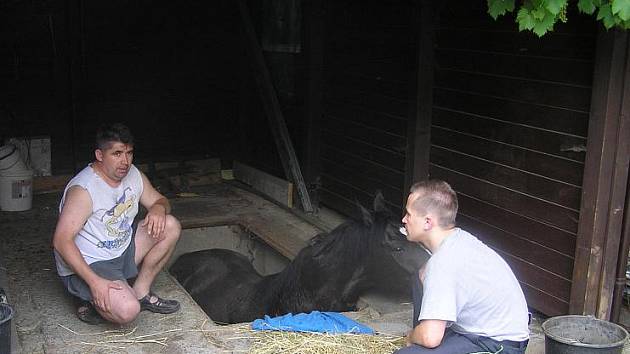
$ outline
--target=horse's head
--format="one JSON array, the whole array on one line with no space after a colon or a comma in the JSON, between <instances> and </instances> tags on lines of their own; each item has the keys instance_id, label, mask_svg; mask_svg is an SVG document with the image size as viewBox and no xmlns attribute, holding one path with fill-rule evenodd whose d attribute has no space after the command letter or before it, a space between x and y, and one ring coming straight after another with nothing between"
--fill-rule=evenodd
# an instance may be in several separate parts
<instances>
[{"instance_id":1,"label":"horse's head","mask_svg":"<svg viewBox=\"0 0 630 354\"><path fill-rule=\"evenodd\" d=\"M402 225L398 218L395 218L387 206L382 194L377 191L373 204L373 209L369 210L357 203L360 216L359 220L350 220L334 229L329 233L324 233L316 236L312 239L308 248L309 257L327 264L337 264L349 261L355 262L360 259L366 260L366 267L386 271L390 269L397 270L401 268L409 274L417 272L420 267L429 257L428 253L420 246L407 240L400 230Z\"/></svg>"},{"instance_id":2,"label":"horse's head","mask_svg":"<svg viewBox=\"0 0 630 354\"><path fill-rule=\"evenodd\" d=\"M401 221L393 215L387 206L383 195L377 191L373 204L373 211L369 211L365 208L359 205L362 217L362 222L370 231L370 242L372 245L372 254L373 264L380 269L387 269L393 267L392 260L400 267L410 274L415 274L418 270L428 259L429 255L424 248L417 244L407 241L406 236L401 233Z\"/></svg>"},{"instance_id":3,"label":"horse's head","mask_svg":"<svg viewBox=\"0 0 630 354\"><path fill-rule=\"evenodd\" d=\"M300 274L300 280L308 279L311 294L318 294L322 297L335 296L343 302L352 303L361 292L369 288L381 288L394 293L409 292L409 279L412 273L416 274L421 265L428 257L427 253L419 246L408 241L400 232L401 223L398 218L394 218L386 205L382 194L377 193L371 211L358 205L360 218L343 223L328 233L323 233L312 238L309 245L301 251L283 273Z\"/></svg>"}]
</instances>

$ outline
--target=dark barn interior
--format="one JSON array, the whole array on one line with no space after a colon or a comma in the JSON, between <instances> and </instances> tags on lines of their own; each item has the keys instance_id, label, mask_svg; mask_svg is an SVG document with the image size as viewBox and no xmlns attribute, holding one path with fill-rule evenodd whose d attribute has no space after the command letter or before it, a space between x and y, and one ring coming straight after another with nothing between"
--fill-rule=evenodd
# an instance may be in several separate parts
<instances>
[{"instance_id":1,"label":"dark barn interior","mask_svg":"<svg viewBox=\"0 0 630 354\"><path fill-rule=\"evenodd\" d=\"M93 159L93 132L101 122L119 121L128 125L136 136L135 163L148 165L151 172L157 163L219 158L224 171L238 161L293 183L299 188L295 209L304 208L303 188L315 209L326 208L354 217L356 200L368 206L379 189L397 215L401 215L409 185L427 177L447 180L457 191L460 203L459 224L499 252L515 271L531 308L549 317L574 312L619 322L623 300L630 231L628 216L629 107L630 44L627 32L602 29L592 16L569 12L567 21L541 38L529 32L519 32L513 14L494 20L488 15L486 1L397 0L393 1L305 0L180 2L114 1L109 2L14 0L0 2L1 118L0 140L43 136L50 137L52 176L69 176Z\"/></svg>"}]
</instances>

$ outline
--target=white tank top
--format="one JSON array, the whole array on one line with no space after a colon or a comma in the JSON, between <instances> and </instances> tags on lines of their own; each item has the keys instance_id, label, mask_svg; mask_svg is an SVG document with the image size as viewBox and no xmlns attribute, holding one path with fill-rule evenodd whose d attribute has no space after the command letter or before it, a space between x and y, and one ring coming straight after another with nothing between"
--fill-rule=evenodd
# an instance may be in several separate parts
<instances>
[{"instance_id":1,"label":"white tank top","mask_svg":"<svg viewBox=\"0 0 630 354\"><path fill-rule=\"evenodd\" d=\"M118 187L111 187L96 173L90 164L80 172L69 182L64 191L59 207L60 213L63 208L67 191L71 187L77 185L85 189L90 195L92 202L92 214L74 239L87 265L97 261L109 260L120 256L130 244L133 231L132 226L134 219L138 212L139 199L143 191L143 186L141 174L135 166L131 166L128 173L122 180ZM68 266L59 254L55 251L57 269L60 276L67 276L75 272Z\"/></svg>"}]
</instances>

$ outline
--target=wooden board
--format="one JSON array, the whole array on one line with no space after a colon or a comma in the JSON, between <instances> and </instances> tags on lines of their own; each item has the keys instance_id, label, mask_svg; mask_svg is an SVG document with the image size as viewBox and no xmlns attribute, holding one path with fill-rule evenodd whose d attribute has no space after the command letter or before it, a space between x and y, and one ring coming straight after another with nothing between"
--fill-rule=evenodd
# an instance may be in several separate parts
<instances>
[{"instance_id":1,"label":"wooden board","mask_svg":"<svg viewBox=\"0 0 630 354\"><path fill-rule=\"evenodd\" d=\"M267 199L229 183L221 183L200 188L198 197L174 198L170 200L173 209L173 213L180 221L184 229L211 226L239 225L253 233L289 259L293 259L307 243L309 239L322 231L320 229Z\"/></svg>"},{"instance_id":2,"label":"wooden board","mask_svg":"<svg viewBox=\"0 0 630 354\"><path fill-rule=\"evenodd\" d=\"M33 177L33 194L38 194L54 192L63 190L68 182L72 177L72 175L55 175L51 176L37 176Z\"/></svg>"},{"instance_id":3,"label":"wooden board","mask_svg":"<svg viewBox=\"0 0 630 354\"><path fill-rule=\"evenodd\" d=\"M288 207L293 208L293 184L289 182L269 174L237 161L235 161L233 165L233 172L234 178L250 186L254 189L268 196L279 203Z\"/></svg>"}]
</instances>

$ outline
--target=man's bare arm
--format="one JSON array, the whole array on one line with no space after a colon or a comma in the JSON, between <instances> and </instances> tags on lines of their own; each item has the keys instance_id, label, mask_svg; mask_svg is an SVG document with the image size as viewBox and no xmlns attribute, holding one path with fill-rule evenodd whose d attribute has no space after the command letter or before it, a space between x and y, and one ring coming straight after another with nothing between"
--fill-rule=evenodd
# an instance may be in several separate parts
<instances>
[{"instance_id":1,"label":"man's bare arm","mask_svg":"<svg viewBox=\"0 0 630 354\"><path fill-rule=\"evenodd\" d=\"M420 345L427 348L434 348L440 345L444 336L447 321L439 320L423 320L409 333L407 337L408 344L412 343Z\"/></svg>"},{"instance_id":2,"label":"man's bare arm","mask_svg":"<svg viewBox=\"0 0 630 354\"><path fill-rule=\"evenodd\" d=\"M53 237L53 247L78 276L88 284L92 293L94 304L106 311L110 311L109 296L108 290L112 287L118 289L121 287L117 284L97 276L85 261L74 241L75 238L88 219L92 212L92 202L88 192L84 189L78 186L73 186L67 191L64 203Z\"/></svg>"},{"instance_id":3,"label":"man's bare arm","mask_svg":"<svg viewBox=\"0 0 630 354\"><path fill-rule=\"evenodd\" d=\"M171 207L168 199L156 190L145 175L141 173L143 184L143 192L140 198L140 202L147 210L147 214L140 226L147 227L149 235L159 239L163 237L163 232L165 228L166 220L166 215L171 212Z\"/></svg>"}]
</instances>

